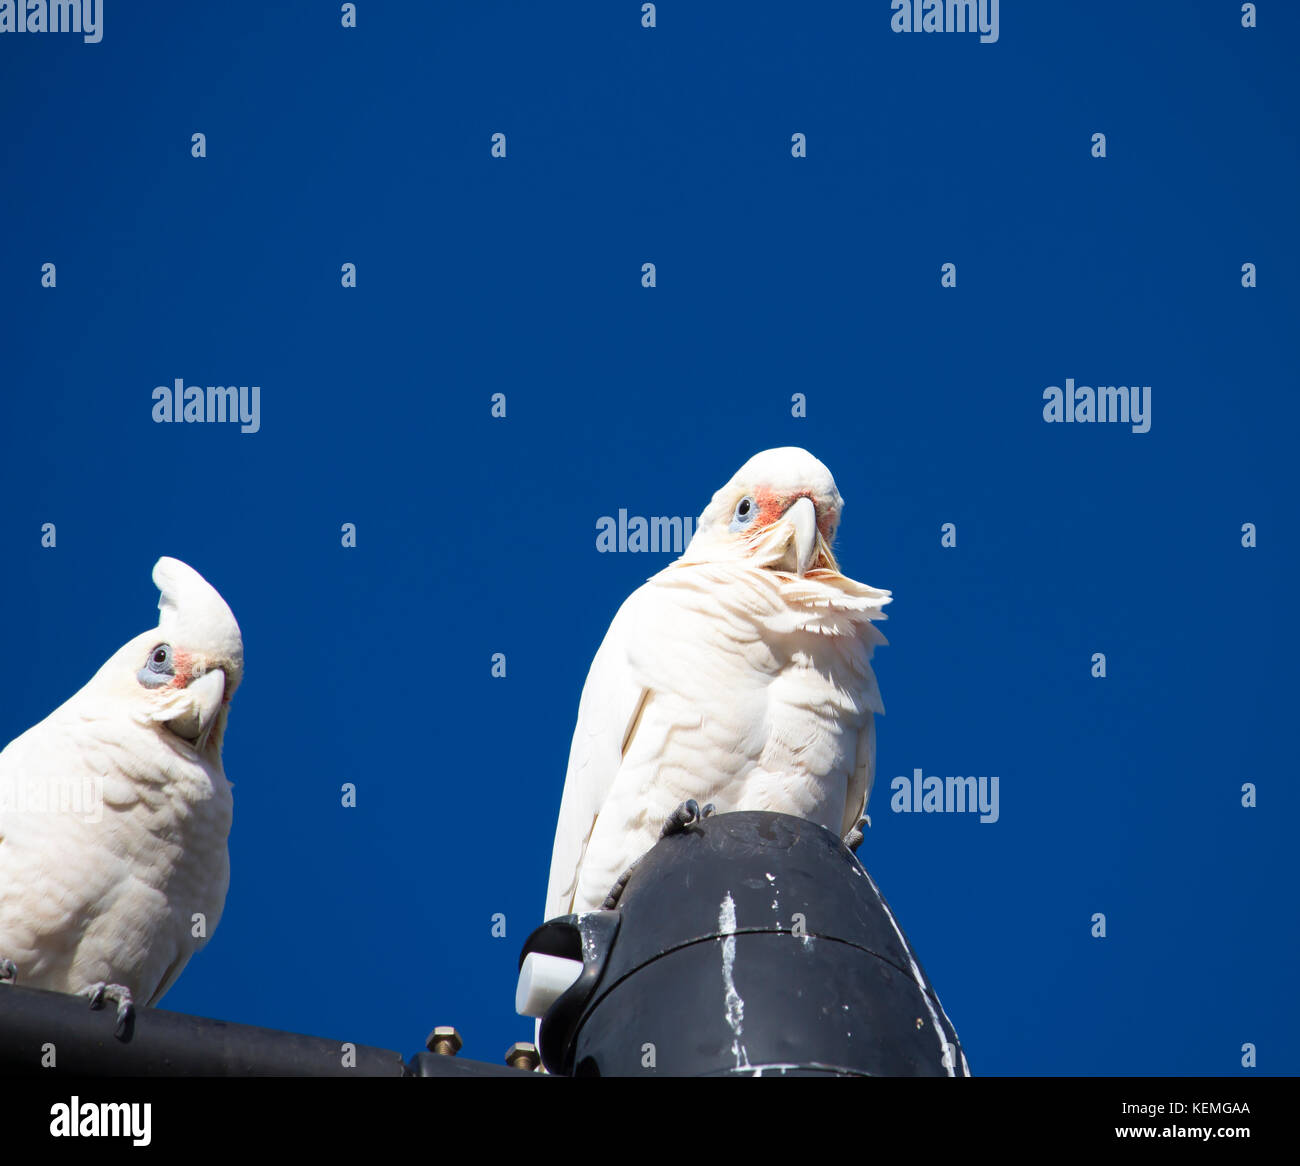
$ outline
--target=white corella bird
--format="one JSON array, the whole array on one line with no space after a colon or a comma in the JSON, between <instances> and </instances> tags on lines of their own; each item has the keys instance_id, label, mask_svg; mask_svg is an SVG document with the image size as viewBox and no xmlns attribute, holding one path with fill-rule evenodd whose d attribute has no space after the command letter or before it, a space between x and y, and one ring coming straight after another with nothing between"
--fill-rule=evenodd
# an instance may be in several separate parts
<instances>
[{"instance_id":1,"label":"white corella bird","mask_svg":"<svg viewBox=\"0 0 1300 1166\"><path fill-rule=\"evenodd\" d=\"M766 810L799 816L824 826L855 846L859 843L875 767L874 714L884 712L870 659L884 638L874 626L891 594L841 575L832 548L843 504L829 469L804 449L785 447L756 454L712 497L684 554L626 598L593 660L581 697L555 838L546 903L546 918L614 905L622 876L665 832L689 822L700 811Z\"/></svg>"},{"instance_id":2,"label":"white corella bird","mask_svg":"<svg viewBox=\"0 0 1300 1166\"><path fill-rule=\"evenodd\" d=\"M135 1002L152 1006L164 995L191 957L210 938L221 916L229 882L228 838L232 817L231 788L222 767L221 751L230 700L243 675L243 646L238 623L220 594L187 564L164 556L154 567L153 580L160 592L158 627L134 638L112 656L79 692L0 752L0 977L38 988L89 995L95 1008L107 997L117 1002L117 1035L124 1035Z\"/></svg>"}]
</instances>

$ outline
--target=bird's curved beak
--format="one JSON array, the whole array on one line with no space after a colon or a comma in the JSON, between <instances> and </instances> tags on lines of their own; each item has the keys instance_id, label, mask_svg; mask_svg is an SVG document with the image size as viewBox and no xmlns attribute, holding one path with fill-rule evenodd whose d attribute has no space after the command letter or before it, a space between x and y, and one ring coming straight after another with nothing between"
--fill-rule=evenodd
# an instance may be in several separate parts
<instances>
[{"instance_id":1,"label":"bird's curved beak","mask_svg":"<svg viewBox=\"0 0 1300 1166\"><path fill-rule=\"evenodd\" d=\"M179 706L177 715L166 722L170 730L180 737L188 741L198 750L204 749L222 708L226 684L225 672L219 668L207 672L187 686L184 691L185 699Z\"/></svg>"},{"instance_id":2,"label":"bird's curved beak","mask_svg":"<svg viewBox=\"0 0 1300 1166\"><path fill-rule=\"evenodd\" d=\"M814 562L818 549L818 534L816 508L812 500L805 496L797 499L784 513L781 520L791 528L785 556L779 566L803 576Z\"/></svg>"}]
</instances>

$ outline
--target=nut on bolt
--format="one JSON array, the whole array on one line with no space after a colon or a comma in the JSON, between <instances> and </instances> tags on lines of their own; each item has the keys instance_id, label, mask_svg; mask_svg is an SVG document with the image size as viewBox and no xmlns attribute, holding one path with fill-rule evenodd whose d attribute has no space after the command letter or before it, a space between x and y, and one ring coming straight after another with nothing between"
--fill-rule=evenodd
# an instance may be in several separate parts
<instances>
[{"instance_id":1,"label":"nut on bolt","mask_svg":"<svg viewBox=\"0 0 1300 1166\"><path fill-rule=\"evenodd\" d=\"M428 1050L438 1055L455 1056L459 1051L463 1044L461 1036L456 1028L451 1026L439 1026L434 1028L427 1038L426 1045Z\"/></svg>"},{"instance_id":2,"label":"nut on bolt","mask_svg":"<svg viewBox=\"0 0 1300 1166\"><path fill-rule=\"evenodd\" d=\"M536 1071L540 1063L540 1055L535 1045L530 1042L516 1042L510 1046L505 1055L506 1064L512 1068L531 1072Z\"/></svg>"}]
</instances>

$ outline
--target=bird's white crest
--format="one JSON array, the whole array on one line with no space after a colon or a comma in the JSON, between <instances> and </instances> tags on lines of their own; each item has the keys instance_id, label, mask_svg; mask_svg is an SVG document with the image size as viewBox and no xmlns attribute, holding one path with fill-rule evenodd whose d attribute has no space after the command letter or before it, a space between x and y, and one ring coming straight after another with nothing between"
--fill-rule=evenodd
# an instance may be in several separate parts
<instances>
[{"instance_id":1,"label":"bird's white crest","mask_svg":"<svg viewBox=\"0 0 1300 1166\"><path fill-rule=\"evenodd\" d=\"M664 819L686 798L714 803L718 811L764 809L810 818L846 837L863 815L875 772L874 713L884 712L870 661L875 646L886 641L874 626L891 594L842 575L832 549L843 503L829 469L804 449L785 447L757 453L713 495L684 554L628 597L615 616L591 667L580 701L554 847L546 907L548 917L598 907L615 880L656 842Z\"/></svg>"},{"instance_id":2,"label":"bird's white crest","mask_svg":"<svg viewBox=\"0 0 1300 1166\"><path fill-rule=\"evenodd\" d=\"M243 647L241 632L233 614L223 598L197 571L182 561L164 556L154 566L152 577L160 592L158 629L163 635L184 644L200 647L210 655L230 661L242 675Z\"/></svg>"}]
</instances>

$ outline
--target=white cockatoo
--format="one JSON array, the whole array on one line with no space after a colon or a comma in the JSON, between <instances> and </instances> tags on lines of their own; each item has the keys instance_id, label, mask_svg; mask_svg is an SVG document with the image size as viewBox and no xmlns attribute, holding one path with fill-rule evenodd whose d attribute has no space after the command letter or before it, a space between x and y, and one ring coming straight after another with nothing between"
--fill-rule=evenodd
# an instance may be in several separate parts
<instances>
[{"instance_id":1,"label":"white cockatoo","mask_svg":"<svg viewBox=\"0 0 1300 1166\"><path fill-rule=\"evenodd\" d=\"M546 904L547 917L600 908L620 876L657 842L668 818L694 801L711 803L718 812L765 809L815 821L857 845L874 774L874 714L884 712L870 658L884 638L874 626L891 594L842 576L831 550L843 503L828 467L802 448L786 447L757 453L712 497L684 554L634 592L619 609L593 661L581 697L555 839Z\"/></svg>"},{"instance_id":2,"label":"white cockatoo","mask_svg":"<svg viewBox=\"0 0 1300 1166\"><path fill-rule=\"evenodd\" d=\"M221 749L231 696L243 675L243 643L237 621L218 592L187 564L164 556L154 567L153 580L160 592L158 627L136 637L115 653L78 693L0 752L0 976L32 987L89 995L98 1008L106 995L118 1003L118 1034L123 1036L134 1001L152 1006L165 994L194 952L205 944L220 920L229 882L228 838L232 817L231 788L222 768Z\"/></svg>"}]
</instances>

